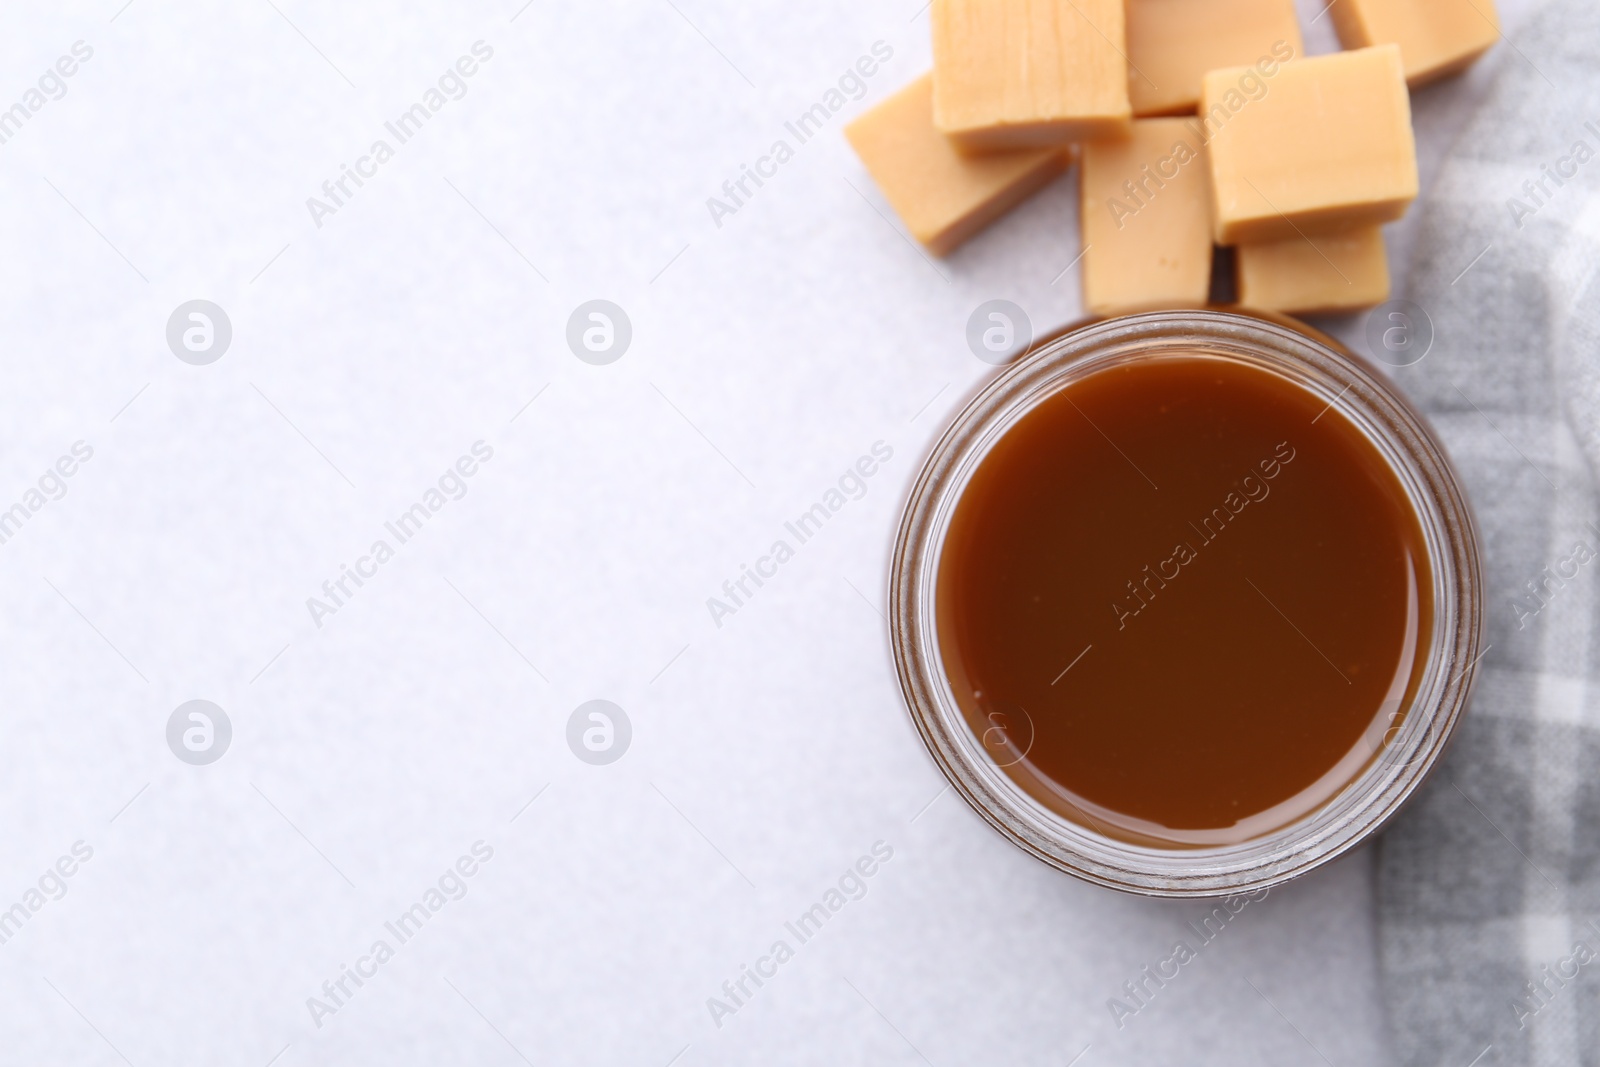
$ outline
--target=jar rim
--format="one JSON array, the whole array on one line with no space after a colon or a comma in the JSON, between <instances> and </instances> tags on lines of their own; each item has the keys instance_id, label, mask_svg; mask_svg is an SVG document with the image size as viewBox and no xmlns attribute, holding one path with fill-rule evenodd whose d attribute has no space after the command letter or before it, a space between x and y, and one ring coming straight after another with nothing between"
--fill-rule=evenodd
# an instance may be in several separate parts
<instances>
[{"instance_id":1,"label":"jar rim","mask_svg":"<svg viewBox=\"0 0 1600 1067\"><path fill-rule=\"evenodd\" d=\"M1150 896L1227 896L1273 887L1344 854L1375 834L1417 790L1441 759L1465 708L1483 650L1482 571L1475 520L1457 474L1431 426L1380 370L1333 340L1288 317L1207 309L1142 313L1070 328L1003 369L971 398L930 447L906 499L890 559L889 635L902 695L919 736L953 788L989 823L1025 851L1056 868L1102 886ZM972 474L998 439L1040 403L1091 373L1129 362L1178 353L1236 359L1272 372L1320 397L1364 434L1389 465L1415 512L1430 566L1433 598L1432 631L1423 672L1398 727L1375 738L1373 759L1346 786L1311 813L1263 835L1233 844L1163 848L1123 841L1070 820L1030 795L983 747L956 702L938 647L936 587L940 553L953 513Z\"/></svg>"}]
</instances>

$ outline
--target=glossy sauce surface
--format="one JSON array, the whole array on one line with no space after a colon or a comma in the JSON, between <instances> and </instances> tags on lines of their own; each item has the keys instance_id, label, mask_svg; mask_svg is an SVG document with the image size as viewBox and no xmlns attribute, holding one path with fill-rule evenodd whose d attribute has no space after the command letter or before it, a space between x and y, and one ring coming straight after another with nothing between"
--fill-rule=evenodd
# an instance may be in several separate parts
<instances>
[{"instance_id":1,"label":"glossy sauce surface","mask_svg":"<svg viewBox=\"0 0 1600 1067\"><path fill-rule=\"evenodd\" d=\"M1162 847L1205 846L1246 840L1285 826L1327 802L1368 764L1420 680L1432 618L1431 578L1420 527L1399 480L1371 442L1326 400L1267 370L1222 357L1197 354L1146 358L1092 373L1042 402L1013 425L984 457L962 493L940 554L937 591L940 655L965 716L987 751L1022 787L1063 816L1120 839Z\"/></svg>"}]
</instances>

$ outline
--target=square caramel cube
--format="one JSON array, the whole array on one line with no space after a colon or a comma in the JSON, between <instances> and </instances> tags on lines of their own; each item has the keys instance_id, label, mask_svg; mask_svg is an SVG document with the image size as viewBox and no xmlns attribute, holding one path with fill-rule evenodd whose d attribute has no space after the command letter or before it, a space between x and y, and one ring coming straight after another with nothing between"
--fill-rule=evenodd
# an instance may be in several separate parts
<instances>
[{"instance_id":1,"label":"square caramel cube","mask_svg":"<svg viewBox=\"0 0 1600 1067\"><path fill-rule=\"evenodd\" d=\"M1390 295L1390 277L1381 227L1371 226L1341 234L1300 237L1273 243L1238 246L1236 255L1239 302L1248 307L1299 314L1350 311L1382 303Z\"/></svg>"},{"instance_id":2,"label":"square caramel cube","mask_svg":"<svg viewBox=\"0 0 1600 1067\"><path fill-rule=\"evenodd\" d=\"M974 153L1053 145L1124 135L1130 119L1123 0L932 0L931 14L934 64L934 122L963 152Z\"/></svg>"},{"instance_id":3,"label":"square caramel cube","mask_svg":"<svg viewBox=\"0 0 1600 1067\"><path fill-rule=\"evenodd\" d=\"M1341 42L1347 50L1381 44L1398 44L1408 84L1414 87L1464 70L1498 40L1501 34L1494 0L1337 0L1329 11Z\"/></svg>"},{"instance_id":4,"label":"square caramel cube","mask_svg":"<svg viewBox=\"0 0 1600 1067\"><path fill-rule=\"evenodd\" d=\"M1213 247L1208 176L1199 124L1194 119L1152 118L1133 121L1130 136L1121 140L1092 142L1082 146L1080 221L1085 249L1081 273L1085 310L1096 315L1111 315L1146 309L1199 308L1206 304L1209 293Z\"/></svg>"},{"instance_id":5,"label":"square caramel cube","mask_svg":"<svg viewBox=\"0 0 1600 1067\"><path fill-rule=\"evenodd\" d=\"M1292 0L1126 0L1126 31L1129 66L1129 94L1135 117L1193 113L1199 101L1202 76L1213 69L1251 65L1269 56L1281 63L1304 55L1302 36Z\"/></svg>"},{"instance_id":6,"label":"square caramel cube","mask_svg":"<svg viewBox=\"0 0 1600 1067\"><path fill-rule=\"evenodd\" d=\"M1262 243L1379 224L1399 218L1418 193L1418 175L1409 99L1398 47L1392 44L1286 62L1211 71L1203 78L1199 120L1205 126L1211 171L1215 235L1218 244Z\"/></svg>"},{"instance_id":7,"label":"square caramel cube","mask_svg":"<svg viewBox=\"0 0 1600 1067\"><path fill-rule=\"evenodd\" d=\"M913 236L934 254L943 256L1062 172L1070 163L1070 150L1059 148L1033 149L969 158L958 152L947 137L933 127L933 79L927 74L849 123L844 133L881 191Z\"/></svg>"}]
</instances>

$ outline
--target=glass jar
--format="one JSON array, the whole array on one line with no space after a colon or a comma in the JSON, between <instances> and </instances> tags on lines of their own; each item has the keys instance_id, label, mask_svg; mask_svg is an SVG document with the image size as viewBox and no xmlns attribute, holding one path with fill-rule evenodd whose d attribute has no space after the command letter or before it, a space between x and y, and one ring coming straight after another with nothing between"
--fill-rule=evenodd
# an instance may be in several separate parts
<instances>
[{"instance_id":1,"label":"glass jar","mask_svg":"<svg viewBox=\"0 0 1600 1067\"><path fill-rule=\"evenodd\" d=\"M906 501L891 563L888 624L900 685L914 724L950 784L982 817L1021 848L1054 867L1100 885L1152 896L1226 896L1275 886L1346 853L1374 835L1419 787L1440 759L1463 711L1482 650L1482 576L1474 521L1455 472L1428 424L1379 371L1332 340L1289 318L1207 310L1137 314L1071 329L1005 369L967 404L932 447ZM971 476L996 441L1042 401L1092 373L1141 359L1174 354L1219 356L1256 365L1321 398L1361 432L1390 466L1414 509L1432 571L1432 630L1425 666L1409 705L1375 721L1368 735L1372 757L1345 787L1309 814L1281 828L1236 844L1169 848L1125 842L1070 820L1036 800L1012 777L976 734L957 703L940 654L936 607L940 555L953 513Z\"/></svg>"}]
</instances>

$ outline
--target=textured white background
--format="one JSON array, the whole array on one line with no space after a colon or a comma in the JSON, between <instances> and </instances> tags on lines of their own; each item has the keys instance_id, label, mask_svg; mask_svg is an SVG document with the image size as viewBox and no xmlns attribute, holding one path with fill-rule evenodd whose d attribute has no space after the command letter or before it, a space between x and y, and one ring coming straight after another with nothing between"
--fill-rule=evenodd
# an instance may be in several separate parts
<instances>
[{"instance_id":1,"label":"textured white background","mask_svg":"<svg viewBox=\"0 0 1600 1067\"><path fill-rule=\"evenodd\" d=\"M1074 180L1053 186L946 262L930 265L878 213L888 210L841 139L841 123L927 67L927 24L915 1L786 5L653 0L380 6L106 0L0 12L0 106L10 105L77 39L95 56L0 152L0 509L81 438L95 456L0 552L0 908L11 905L79 838L95 855L0 953L0 1062L24 1064L502 1064L1001 1063L1143 1064L1383 1063L1388 1043L1374 961L1369 855L1362 852L1251 907L1120 1033L1105 1005L1124 981L1164 956L1202 905L1138 900L1080 884L1021 855L950 795L906 722L879 613L892 523L923 448L961 399L993 372L964 346L966 316L990 297L1017 300L1041 331L1077 318L1075 210ZM319 630L304 603L480 438L495 451L469 488ZM718 230L703 204L880 39L895 50L868 90ZM721 630L704 603L879 439L895 458ZM879 839L895 857L747 1006L717 1029L705 1003ZM480 38L494 59L320 231L304 205ZM305 1003L480 838L495 856L338 1014L314 1027ZM607 368L579 363L563 342L569 312L594 296L617 301L633 319L633 347ZM617 701L633 719L633 747L609 767L580 764L563 741L568 713L595 696ZM164 744L168 714L196 696L217 701L233 719L232 749L208 768L183 765ZM233 320L233 347L209 367L181 364L164 343L168 313L193 297L217 301ZM1416 99L1426 184L1485 71ZM1325 18L1307 33L1314 52L1333 46ZM1508 27L1535 5L1501 0ZM1405 226L1391 234L1403 273Z\"/></svg>"}]
</instances>

